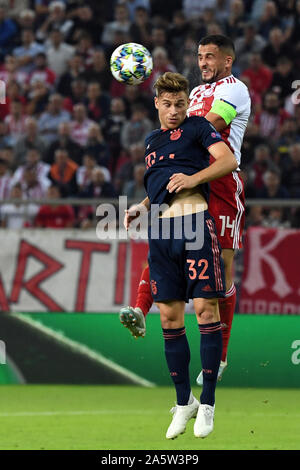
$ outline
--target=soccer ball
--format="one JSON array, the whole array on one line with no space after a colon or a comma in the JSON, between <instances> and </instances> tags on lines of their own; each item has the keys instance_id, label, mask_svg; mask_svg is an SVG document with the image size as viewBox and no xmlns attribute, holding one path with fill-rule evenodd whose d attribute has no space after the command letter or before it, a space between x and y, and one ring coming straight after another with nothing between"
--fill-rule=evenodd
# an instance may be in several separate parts
<instances>
[{"instance_id":1,"label":"soccer ball","mask_svg":"<svg viewBox=\"0 0 300 470\"><path fill-rule=\"evenodd\" d=\"M134 43L128 43L118 46L111 56L110 63L110 67L112 74L116 80L124 84L137 85L143 82L151 75L153 67L153 61L150 52L142 45Z\"/></svg>"}]
</instances>

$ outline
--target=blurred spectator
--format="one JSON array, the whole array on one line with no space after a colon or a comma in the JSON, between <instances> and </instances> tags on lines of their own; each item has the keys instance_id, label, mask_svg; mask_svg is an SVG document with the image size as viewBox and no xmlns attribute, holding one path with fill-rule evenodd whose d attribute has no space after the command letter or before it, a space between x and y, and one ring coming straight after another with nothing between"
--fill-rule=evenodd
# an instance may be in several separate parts
<instances>
[{"instance_id":1,"label":"blurred spectator","mask_svg":"<svg viewBox=\"0 0 300 470\"><path fill-rule=\"evenodd\" d=\"M91 198L98 197L109 198L113 198L117 197L117 193L112 183L106 181L105 172L105 168L104 170L98 167L93 169L91 178L93 178L91 182L85 190L80 193L81 197Z\"/></svg>"},{"instance_id":2,"label":"blurred spectator","mask_svg":"<svg viewBox=\"0 0 300 470\"><path fill-rule=\"evenodd\" d=\"M14 20L7 17L7 8L3 1L0 5L0 58L4 58L5 54L9 53L13 45L13 40L17 32L17 26Z\"/></svg>"},{"instance_id":3,"label":"blurred spectator","mask_svg":"<svg viewBox=\"0 0 300 470\"><path fill-rule=\"evenodd\" d=\"M55 73L48 67L46 54L43 52L41 52L36 55L34 63L34 69L31 73L29 77L29 85L31 85L37 81L41 81L45 83L49 89L53 88L56 78Z\"/></svg>"},{"instance_id":4,"label":"blurred spectator","mask_svg":"<svg viewBox=\"0 0 300 470\"><path fill-rule=\"evenodd\" d=\"M127 151L131 145L136 143L143 142L147 134L150 133L153 128L153 124L146 116L146 112L144 108L139 106L133 109L132 112L131 119L124 124L121 135L121 141L122 147Z\"/></svg>"},{"instance_id":5,"label":"blurred spectator","mask_svg":"<svg viewBox=\"0 0 300 470\"><path fill-rule=\"evenodd\" d=\"M55 157L55 153L57 149L64 149L68 154L72 156L72 160L76 163L80 165L82 160L82 155L83 151L80 145L74 142L71 138L71 131L70 122L60 122L58 129L58 134L56 140L52 143L50 145L46 153L45 154L44 161L52 165L54 162Z\"/></svg>"},{"instance_id":6,"label":"blurred spectator","mask_svg":"<svg viewBox=\"0 0 300 470\"><path fill-rule=\"evenodd\" d=\"M297 78L293 68L293 65L290 59L286 57L282 57L278 59L271 84L270 86L270 90L275 92L279 97L284 104L284 100L291 95L293 91L292 86L292 82Z\"/></svg>"},{"instance_id":7,"label":"blurred spectator","mask_svg":"<svg viewBox=\"0 0 300 470\"><path fill-rule=\"evenodd\" d=\"M151 0L121 0L120 3L126 4L126 5L128 9L130 21L134 21L135 17L136 19L136 14L138 10L142 9L148 12L150 9Z\"/></svg>"},{"instance_id":8,"label":"blurred spectator","mask_svg":"<svg viewBox=\"0 0 300 470\"><path fill-rule=\"evenodd\" d=\"M168 41L171 47L175 51L175 55L177 55L177 52L181 47L184 42L190 31L190 25L186 19L184 12L181 10L179 10L174 12L171 24L168 31Z\"/></svg>"},{"instance_id":9,"label":"blurred spectator","mask_svg":"<svg viewBox=\"0 0 300 470\"><path fill-rule=\"evenodd\" d=\"M251 124L251 121L254 115L261 110L262 104L262 96L256 91L252 88L251 87L251 83L250 78L244 75L240 77L240 80L247 86L249 93L251 101L251 111L249 120L249 124Z\"/></svg>"},{"instance_id":10,"label":"blurred spectator","mask_svg":"<svg viewBox=\"0 0 300 470\"><path fill-rule=\"evenodd\" d=\"M16 81L19 85L24 86L24 85L28 78L28 74L27 73L20 70L18 65L18 61L16 57L12 55L6 55L5 58L4 63L0 68L0 79L4 81L6 84L12 81Z\"/></svg>"},{"instance_id":11,"label":"blurred spectator","mask_svg":"<svg viewBox=\"0 0 300 470\"><path fill-rule=\"evenodd\" d=\"M111 162L110 169L112 174L114 174L116 166L122 150L121 145L121 135L123 127L127 120L125 112L125 104L122 98L114 98L111 100L110 113L107 119L102 121L101 124L102 129L104 138L108 145L110 150L111 158Z\"/></svg>"},{"instance_id":12,"label":"blurred spectator","mask_svg":"<svg viewBox=\"0 0 300 470\"><path fill-rule=\"evenodd\" d=\"M81 5L73 11L72 19L73 25L71 30L68 36L68 42L75 44L78 40L79 37L86 33L90 35L92 40L93 44L97 45L100 42L101 24L99 20L97 20L98 16L94 14L90 6L88 5Z\"/></svg>"},{"instance_id":13,"label":"blurred spectator","mask_svg":"<svg viewBox=\"0 0 300 470\"><path fill-rule=\"evenodd\" d=\"M265 46L266 42L261 35L257 33L257 29L256 25L252 22L247 22L244 27L243 35L238 37L235 42L236 59L234 64L239 67L239 71L241 72L247 68L250 60L251 54L256 53L260 53Z\"/></svg>"},{"instance_id":14,"label":"blurred spectator","mask_svg":"<svg viewBox=\"0 0 300 470\"><path fill-rule=\"evenodd\" d=\"M73 226L75 219L75 215L72 206L68 205L58 205L51 204L47 205L42 205L39 210L36 217L35 222L35 227L46 228L69 228ZM47 194L47 198L50 201L61 198L62 196L59 186L52 184L48 189Z\"/></svg>"},{"instance_id":15,"label":"blurred spectator","mask_svg":"<svg viewBox=\"0 0 300 470\"><path fill-rule=\"evenodd\" d=\"M17 59L19 70L26 73L31 73L34 69L34 60L37 54L45 50L43 45L35 41L34 32L30 29L24 29L21 36L22 42L21 46L17 47L13 50L13 54Z\"/></svg>"},{"instance_id":16,"label":"blurred spectator","mask_svg":"<svg viewBox=\"0 0 300 470\"><path fill-rule=\"evenodd\" d=\"M144 142L136 143L130 145L129 150L129 159L120 166L116 175L115 180L115 188L119 193L123 193L124 187L127 181L133 180L134 176L134 168L136 164L143 163L144 165Z\"/></svg>"},{"instance_id":17,"label":"blurred spectator","mask_svg":"<svg viewBox=\"0 0 300 470\"><path fill-rule=\"evenodd\" d=\"M95 123L89 128L88 136L86 144L84 148L85 153L88 153L94 156L98 165L108 167L110 158L109 148L103 137L103 135L100 126Z\"/></svg>"},{"instance_id":18,"label":"blurred spectator","mask_svg":"<svg viewBox=\"0 0 300 470\"><path fill-rule=\"evenodd\" d=\"M37 149L31 149L27 151L25 164L18 167L14 173L12 177L12 184L20 183L22 184L24 180L24 176L25 172L28 168L35 170L37 181L41 182L42 186L46 188L50 185L50 181L48 178L49 171L51 166L41 161L41 155Z\"/></svg>"},{"instance_id":19,"label":"blurred spectator","mask_svg":"<svg viewBox=\"0 0 300 470\"><path fill-rule=\"evenodd\" d=\"M260 134L264 137L270 138L273 140L280 137L280 133L281 127L284 122L290 115L280 106L280 102L279 98L277 94L273 92L268 92L265 96L263 102L262 111L257 113L254 118L255 125L258 125Z\"/></svg>"},{"instance_id":20,"label":"blurred spectator","mask_svg":"<svg viewBox=\"0 0 300 470\"><path fill-rule=\"evenodd\" d=\"M130 40L135 43L142 44L149 49L151 46L151 35L152 25L149 17L147 8L143 6L138 6L135 10L134 15L131 19L132 23L129 30Z\"/></svg>"},{"instance_id":21,"label":"blurred spectator","mask_svg":"<svg viewBox=\"0 0 300 470\"><path fill-rule=\"evenodd\" d=\"M16 19L20 16L22 15L23 11L28 11L29 5L29 0L15 0L12 2L10 2L9 9L8 13L10 18ZM7 6L7 2L4 3L4 5L6 4Z\"/></svg>"},{"instance_id":22,"label":"blurred spectator","mask_svg":"<svg viewBox=\"0 0 300 470\"><path fill-rule=\"evenodd\" d=\"M115 39L115 33L119 31L128 35L130 27L131 24L129 18L129 12L127 6L124 4L117 4L114 9L114 21L105 24L102 35L101 42L106 46L113 46Z\"/></svg>"},{"instance_id":23,"label":"blurred spectator","mask_svg":"<svg viewBox=\"0 0 300 470\"><path fill-rule=\"evenodd\" d=\"M258 226L262 226L263 225L264 217L263 208L260 206L251 206L246 218L245 227L246 229L250 227Z\"/></svg>"},{"instance_id":24,"label":"blurred spectator","mask_svg":"<svg viewBox=\"0 0 300 470\"><path fill-rule=\"evenodd\" d=\"M204 0L200 2L196 0L183 0L182 5L184 13L186 18L190 20L190 19L197 18L202 15L205 9L210 8L214 9L216 5L216 0Z\"/></svg>"},{"instance_id":25,"label":"blurred spectator","mask_svg":"<svg viewBox=\"0 0 300 470\"><path fill-rule=\"evenodd\" d=\"M282 57L287 57L291 56L292 51L290 46L286 43L282 30L277 27L276 28L272 28L269 34L269 41L262 51L262 58L265 64L271 68L275 69L278 59Z\"/></svg>"},{"instance_id":26,"label":"blurred spectator","mask_svg":"<svg viewBox=\"0 0 300 470\"><path fill-rule=\"evenodd\" d=\"M88 82L98 82L103 90L107 92L109 91L110 86L112 79L112 75L110 71L104 51L101 49L93 52L92 58L92 62L87 66L86 70L83 74L83 78Z\"/></svg>"},{"instance_id":27,"label":"blurred spectator","mask_svg":"<svg viewBox=\"0 0 300 470\"><path fill-rule=\"evenodd\" d=\"M43 42L47 39L52 30L55 29L59 30L66 39L73 25L72 19L67 18L66 11L66 4L62 1L52 1L49 6L49 13L46 17L45 20L37 32L37 39Z\"/></svg>"},{"instance_id":28,"label":"blurred spectator","mask_svg":"<svg viewBox=\"0 0 300 470\"><path fill-rule=\"evenodd\" d=\"M250 57L250 67L244 70L240 78L248 77L250 81L250 89L262 96L270 87L272 80L272 73L270 69L263 64L261 56L259 53L252 53Z\"/></svg>"},{"instance_id":29,"label":"blurred spectator","mask_svg":"<svg viewBox=\"0 0 300 470\"><path fill-rule=\"evenodd\" d=\"M140 85L141 89L146 92L153 97L153 86L158 77L166 72L170 71L172 72L176 72L176 68L170 61L167 50L162 47L157 47L152 51L153 65L153 70L151 75L144 83Z\"/></svg>"},{"instance_id":30,"label":"blurred spectator","mask_svg":"<svg viewBox=\"0 0 300 470\"><path fill-rule=\"evenodd\" d=\"M282 125L281 130L280 136L277 142L277 148L279 152L282 156L281 163L281 167L284 171L286 167L285 161L289 151L291 145L295 143L300 143L300 136L297 130L297 126L296 121L293 117L288 117Z\"/></svg>"},{"instance_id":31,"label":"blurred spectator","mask_svg":"<svg viewBox=\"0 0 300 470\"><path fill-rule=\"evenodd\" d=\"M289 192L286 187L281 184L280 174L278 170L267 170L263 176L264 186L257 191L257 197L264 199L282 199L289 198L290 196Z\"/></svg>"},{"instance_id":32,"label":"blurred spectator","mask_svg":"<svg viewBox=\"0 0 300 470\"><path fill-rule=\"evenodd\" d=\"M290 158L290 163L286 165L286 169L283 173L283 179L282 177L283 182L289 190L291 197L296 198L300 198L300 143L295 143L290 146L289 156Z\"/></svg>"},{"instance_id":33,"label":"blurred spectator","mask_svg":"<svg viewBox=\"0 0 300 470\"><path fill-rule=\"evenodd\" d=\"M0 154L2 159L6 161L10 172L13 167L14 155L14 150L12 146L7 146L2 148Z\"/></svg>"},{"instance_id":34,"label":"blurred spectator","mask_svg":"<svg viewBox=\"0 0 300 470\"><path fill-rule=\"evenodd\" d=\"M36 148L43 156L46 149L45 141L39 136L38 132L38 128L37 121L31 117L26 119L25 128L25 135L19 139L16 143L14 150L14 160L13 164L15 169L19 165L24 163L26 154L29 149Z\"/></svg>"},{"instance_id":35,"label":"blurred spectator","mask_svg":"<svg viewBox=\"0 0 300 470\"><path fill-rule=\"evenodd\" d=\"M88 117L93 120L98 122L102 119L107 117L109 113L110 107L110 99L109 95L102 91L101 86L98 82L90 82L87 88L87 96L85 104L87 109Z\"/></svg>"},{"instance_id":36,"label":"blurred spectator","mask_svg":"<svg viewBox=\"0 0 300 470\"><path fill-rule=\"evenodd\" d=\"M50 94L49 88L48 88L46 83L42 80L35 80L31 85L29 91L27 95L28 101L26 108L28 114L33 115L37 117L43 112L44 112L47 106L48 101Z\"/></svg>"},{"instance_id":37,"label":"blurred spectator","mask_svg":"<svg viewBox=\"0 0 300 470\"><path fill-rule=\"evenodd\" d=\"M95 49L93 44L91 35L87 33L82 33L79 38L75 46L75 50L77 54L80 54L83 58L86 67L91 65L93 60L93 56L95 52Z\"/></svg>"},{"instance_id":38,"label":"blurred spectator","mask_svg":"<svg viewBox=\"0 0 300 470\"><path fill-rule=\"evenodd\" d=\"M0 200L4 200L9 198L10 196L11 180L11 175L9 171L8 170L8 163L5 159L1 158L0 159ZM0 207L0 212L1 210L1 205Z\"/></svg>"},{"instance_id":39,"label":"blurred spectator","mask_svg":"<svg viewBox=\"0 0 300 470\"><path fill-rule=\"evenodd\" d=\"M12 146L13 144L13 140L9 134L8 133L7 125L6 125L4 121L0 120L0 150L8 146Z\"/></svg>"},{"instance_id":40,"label":"blurred spectator","mask_svg":"<svg viewBox=\"0 0 300 470\"><path fill-rule=\"evenodd\" d=\"M69 66L66 72L62 74L58 82L57 87L57 91L61 94L66 97L72 97L72 84L76 79L80 79L85 80L84 72L85 72L84 62L82 56L77 53L72 56L69 62Z\"/></svg>"},{"instance_id":41,"label":"blurred spectator","mask_svg":"<svg viewBox=\"0 0 300 470\"><path fill-rule=\"evenodd\" d=\"M14 146L18 139L24 135L25 131L25 125L27 117L23 112L22 107L22 103L19 101L13 101L10 106L10 114L6 116L4 121L7 127L7 130L10 136L11 141Z\"/></svg>"},{"instance_id":42,"label":"blurred spectator","mask_svg":"<svg viewBox=\"0 0 300 470\"><path fill-rule=\"evenodd\" d=\"M19 13L16 18L17 20L18 25L18 29L19 29L17 37L15 38L15 42L17 43L21 42L20 39L20 32L25 29L30 29L35 31L35 24L36 16L35 12L31 9L26 7L26 9L24 6L24 9L19 8ZM24 3L28 4L29 2L22 0L14 0L14 5L21 4L19 3ZM11 8L10 11L11 13Z\"/></svg>"},{"instance_id":43,"label":"blurred spectator","mask_svg":"<svg viewBox=\"0 0 300 470\"><path fill-rule=\"evenodd\" d=\"M144 184L145 165L143 164L138 164L134 166L133 175L133 180L129 180L125 185L124 187L123 194L127 196L129 198L134 198L138 200L143 200L146 196L146 194Z\"/></svg>"},{"instance_id":44,"label":"blurred spectator","mask_svg":"<svg viewBox=\"0 0 300 470\"><path fill-rule=\"evenodd\" d=\"M55 152L55 162L51 166L49 177L60 189L61 195L63 197L73 196L76 195L77 189L76 177L76 173L78 166L69 156L68 152L64 149L57 149Z\"/></svg>"},{"instance_id":45,"label":"blurred spectator","mask_svg":"<svg viewBox=\"0 0 300 470\"><path fill-rule=\"evenodd\" d=\"M263 138L259 133L258 126L251 122L250 122L246 130L242 145L241 151L242 157L241 161L243 167L248 165L249 163L253 161L254 157L254 153L257 146L267 143L267 139Z\"/></svg>"},{"instance_id":46,"label":"blurred spectator","mask_svg":"<svg viewBox=\"0 0 300 470\"><path fill-rule=\"evenodd\" d=\"M251 183L256 191L262 188L264 184L263 177L267 170L276 168L271 158L271 150L269 146L261 144L255 148L254 160L251 164L247 169L249 177L249 183Z\"/></svg>"},{"instance_id":47,"label":"blurred spectator","mask_svg":"<svg viewBox=\"0 0 300 470\"><path fill-rule=\"evenodd\" d=\"M278 13L276 2L272 1L265 1L262 14L259 19L259 33L268 41L270 31L274 28L282 28L282 19Z\"/></svg>"},{"instance_id":48,"label":"blurred spectator","mask_svg":"<svg viewBox=\"0 0 300 470\"><path fill-rule=\"evenodd\" d=\"M82 147L86 145L90 128L93 126L94 122L90 119L88 119L87 114L86 107L82 104L79 103L74 106L73 111L73 119L70 124L71 128L71 137L73 141Z\"/></svg>"},{"instance_id":49,"label":"blurred spectator","mask_svg":"<svg viewBox=\"0 0 300 470\"><path fill-rule=\"evenodd\" d=\"M24 167L22 178L20 182L22 189L23 194L26 199L32 199L39 200L44 198L46 194L47 190L49 186L49 181L45 178L38 178L37 167L34 163L33 165L29 164Z\"/></svg>"},{"instance_id":50,"label":"blurred spectator","mask_svg":"<svg viewBox=\"0 0 300 470\"><path fill-rule=\"evenodd\" d=\"M183 0L164 0L163 2L160 0L151 0L151 11L154 22L158 22L158 20L165 19L165 21L171 21L173 12L174 11L183 9ZM197 0L193 2L198 4ZM189 10L189 6L187 6L188 11Z\"/></svg>"},{"instance_id":51,"label":"blurred spectator","mask_svg":"<svg viewBox=\"0 0 300 470\"><path fill-rule=\"evenodd\" d=\"M284 211L282 208L272 208L264 219L262 224L264 227L275 228L277 229L282 228L290 228L291 224L288 220L285 220L285 216Z\"/></svg>"},{"instance_id":52,"label":"blurred spectator","mask_svg":"<svg viewBox=\"0 0 300 470\"><path fill-rule=\"evenodd\" d=\"M49 97L47 109L40 117L38 121L39 132L43 137L46 144L49 145L56 140L59 125L64 122L70 121L70 114L62 108L62 97L58 93L54 93Z\"/></svg>"},{"instance_id":53,"label":"blurred spectator","mask_svg":"<svg viewBox=\"0 0 300 470\"><path fill-rule=\"evenodd\" d=\"M249 175L247 170L243 169L240 173L240 177L241 177L243 182L245 195L246 199L252 199L256 197L256 191L254 187L250 182L249 179Z\"/></svg>"},{"instance_id":54,"label":"blurred spectator","mask_svg":"<svg viewBox=\"0 0 300 470\"><path fill-rule=\"evenodd\" d=\"M31 226L38 211L38 205L32 204L12 203L3 204L0 208L1 227L10 229L19 230L25 227ZM10 197L13 199L24 199L22 189L20 184L16 184L11 191Z\"/></svg>"},{"instance_id":55,"label":"blurred spectator","mask_svg":"<svg viewBox=\"0 0 300 470\"><path fill-rule=\"evenodd\" d=\"M168 41L167 32L165 27L158 26L154 26L152 29L151 34L151 41L150 50L153 55L153 51L157 48L164 48L167 52L169 55L169 50L167 49L171 46L168 43Z\"/></svg>"},{"instance_id":56,"label":"blurred spectator","mask_svg":"<svg viewBox=\"0 0 300 470\"><path fill-rule=\"evenodd\" d=\"M71 95L64 100L64 108L70 112L72 113L75 105L80 103L84 103L86 101L86 97L87 83L83 78L75 78L71 83Z\"/></svg>"},{"instance_id":57,"label":"blurred spectator","mask_svg":"<svg viewBox=\"0 0 300 470\"><path fill-rule=\"evenodd\" d=\"M247 21L247 16L245 12L244 4L242 0L232 0L230 4L230 13L225 23L225 34L231 37L232 40L234 40L238 37L243 35L244 26Z\"/></svg>"},{"instance_id":58,"label":"blurred spectator","mask_svg":"<svg viewBox=\"0 0 300 470\"><path fill-rule=\"evenodd\" d=\"M74 47L64 42L63 41L63 35L59 29L53 29L50 36L50 43L47 49L47 58L49 66L55 73L58 78L60 77L67 71L69 62L73 56L75 52Z\"/></svg>"},{"instance_id":59,"label":"blurred spectator","mask_svg":"<svg viewBox=\"0 0 300 470\"><path fill-rule=\"evenodd\" d=\"M144 107L147 111L148 115L151 120L155 120L157 113L154 104L153 98L148 95L144 93L139 85L126 85L125 88L124 93L122 97L126 107L126 117L130 118L133 109L140 106Z\"/></svg>"},{"instance_id":60,"label":"blurred spectator","mask_svg":"<svg viewBox=\"0 0 300 470\"><path fill-rule=\"evenodd\" d=\"M76 172L76 180L79 192L83 192L92 181L92 173L93 169L97 167L97 162L93 154L85 153L83 156L83 165L78 168Z\"/></svg>"}]
</instances>

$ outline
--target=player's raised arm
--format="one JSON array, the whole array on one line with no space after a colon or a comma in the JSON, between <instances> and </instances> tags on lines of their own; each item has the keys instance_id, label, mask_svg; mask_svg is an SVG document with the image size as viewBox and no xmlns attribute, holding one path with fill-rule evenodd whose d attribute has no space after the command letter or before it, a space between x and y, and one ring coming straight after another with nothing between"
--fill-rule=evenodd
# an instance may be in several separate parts
<instances>
[{"instance_id":1,"label":"player's raised arm","mask_svg":"<svg viewBox=\"0 0 300 470\"><path fill-rule=\"evenodd\" d=\"M238 166L236 159L227 145L223 142L217 142L209 147L209 152L216 160L208 167L192 175L188 175L181 173L176 173L171 176L166 189L171 193L177 193L183 189L190 189L202 184L224 176L229 173L235 170Z\"/></svg>"}]
</instances>

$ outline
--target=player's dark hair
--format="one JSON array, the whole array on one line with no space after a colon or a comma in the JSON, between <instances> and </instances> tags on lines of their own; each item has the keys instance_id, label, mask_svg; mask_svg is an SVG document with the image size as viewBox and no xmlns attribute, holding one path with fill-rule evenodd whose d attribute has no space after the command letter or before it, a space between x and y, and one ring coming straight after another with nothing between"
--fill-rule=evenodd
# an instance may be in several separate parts
<instances>
[{"instance_id":1,"label":"player's dark hair","mask_svg":"<svg viewBox=\"0 0 300 470\"><path fill-rule=\"evenodd\" d=\"M163 92L172 93L177 93L183 91L189 96L189 83L187 79L182 75L178 73L170 72L166 72L157 79L154 85L154 89L156 90L156 96L160 96Z\"/></svg>"},{"instance_id":2,"label":"player's dark hair","mask_svg":"<svg viewBox=\"0 0 300 470\"><path fill-rule=\"evenodd\" d=\"M209 44L213 44L215 45L221 50L225 53L232 56L233 60L235 59L235 49L233 41L227 36L219 34L214 34L216 35L208 35L202 38L200 42L199 43L199 47L200 45L204 46Z\"/></svg>"}]
</instances>

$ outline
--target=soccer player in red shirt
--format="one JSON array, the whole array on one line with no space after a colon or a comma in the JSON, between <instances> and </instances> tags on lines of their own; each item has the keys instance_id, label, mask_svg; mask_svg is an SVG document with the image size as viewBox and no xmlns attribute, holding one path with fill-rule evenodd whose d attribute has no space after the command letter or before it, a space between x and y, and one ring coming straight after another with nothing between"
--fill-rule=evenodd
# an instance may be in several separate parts
<instances>
[{"instance_id":1,"label":"soccer player in red shirt","mask_svg":"<svg viewBox=\"0 0 300 470\"><path fill-rule=\"evenodd\" d=\"M200 42L198 52L198 62L202 77L203 84L193 89L190 95L190 102L188 112L189 116L205 116L207 120L211 122L232 151L239 165L240 163L240 152L242 141L250 113L251 103L249 93L245 84L232 75L232 65L235 58L234 45L230 38L222 35L211 35L203 38ZM243 184L238 171L234 171L228 175L210 182L209 211L215 220L218 238L221 248L225 267L226 297L219 300L219 305L222 328L223 350L219 373L220 379L227 364L227 352L236 300L236 292L233 279L233 270L234 250L240 248L245 216L244 203L244 191ZM136 337L145 335L145 318L153 302L150 286L149 269L147 265L141 276L135 308L127 307L120 310L120 321L130 330L132 335ZM189 189L188 181L185 175L181 173L173 176L168 191L177 193L183 189ZM132 217L136 212L137 206L133 206L125 214L124 224L127 228ZM202 371L197 379L197 384L202 385ZM147 207L148 203L147 198L140 203Z\"/></svg>"}]
</instances>

